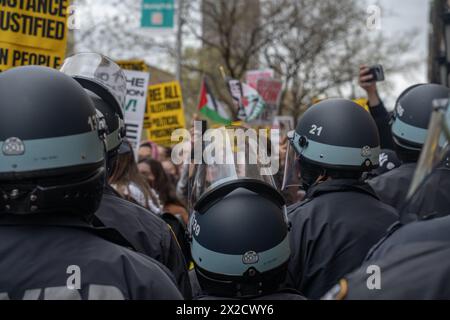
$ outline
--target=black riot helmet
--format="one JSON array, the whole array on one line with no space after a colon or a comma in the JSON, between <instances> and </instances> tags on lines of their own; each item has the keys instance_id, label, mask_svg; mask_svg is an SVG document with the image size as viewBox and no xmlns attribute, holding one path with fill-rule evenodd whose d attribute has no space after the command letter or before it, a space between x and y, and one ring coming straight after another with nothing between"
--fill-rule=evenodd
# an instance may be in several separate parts
<instances>
[{"instance_id":1,"label":"black riot helmet","mask_svg":"<svg viewBox=\"0 0 450 320\"><path fill-rule=\"evenodd\" d=\"M392 133L397 153L402 161L407 162L416 162L419 156L426 139L428 126L431 117L433 100L438 99L447 99L450 95L450 90L444 86L436 84L420 84L408 88L398 99L395 107L394 118L392 124Z\"/></svg>"},{"instance_id":2,"label":"black riot helmet","mask_svg":"<svg viewBox=\"0 0 450 320\"><path fill-rule=\"evenodd\" d=\"M97 110L101 112L105 118L108 129L106 141L109 162L107 166L112 167L115 158L118 150L126 133L124 119L124 112L126 93L126 77L121 68L113 61L107 57L96 53L79 53L65 59L60 71L72 77L81 84L89 94Z\"/></svg>"},{"instance_id":3,"label":"black riot helmet","mask_svg":"<svg viewBox=\"0 0 450 320\"><path fill-rule=\"evenodd\" d=\"M0 214L25 215L43 213L76 215L90 218L99 205L105 180L105 123L100 121L95 107L83 88L72 78L50 68L34 66L27 66L9 70L0 74L0 158Z\"/></svg>"},{"instance_id":4,"label":"black riot helmet","mask_svg":"<svg viewBox=\"0 0 450 320\"><path fill-rule=\"evenodd\" d=\"M367 111L352 101L343 99L328 99L310 107L300 119L296 130L288 133L288 138L290 142L286 159L283 189L292 186L301 186L306 190L322 175L335 178L359 178L363 172L366 172L378 167L379 163L380 144L378 131L375 122Z\"/></svg>"},{"instance_id":5,"label":"black riot helmet","mask_svg":"<svg viewBox=\"0 0 450 320\"><path fill-rule=\"evenodd\" d=\"M404 204L400 211L401 222L406 223L419 219L430 219L438 217L447 216L450 214L450 196L448 191L450 187L450 99L436 99L433 102L426 140L422 148L421 154Z\"/></svg>"},{"instance_id":6,"label":"black riot helmet","mask_svg":"<svg viewBox=\"0 0 450 320\"><path fill-rule=\"evenodd\" d=\"M222 162L213 161L195 165L190 185L192 189L190 193L192 206L189 228L191 243L191 252L200 286L205 294L221 297L238 298L251 298L275 292L283 283L287 274L287 265L290 257L289 234L289 225L287 220L285 200L277 190L272 176L267 168L263 168L258 158L255 140L244 142L244 150L238 145L233 145L233 140L243 138L251 129L229 127L225 129L216 129L212 134L216 142L229 134L235 136L215 149L214 158L220 155L229 160ZM206 153L210 149L211 143L205 146Z\"/></svg>"}]
</instances>

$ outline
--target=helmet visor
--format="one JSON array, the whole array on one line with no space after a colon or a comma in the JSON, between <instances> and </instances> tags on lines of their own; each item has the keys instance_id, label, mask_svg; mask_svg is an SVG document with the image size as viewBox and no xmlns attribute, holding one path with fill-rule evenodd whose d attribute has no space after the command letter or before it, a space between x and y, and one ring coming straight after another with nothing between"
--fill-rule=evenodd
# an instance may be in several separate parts
<instances>
[{"instance_id":1,"label":"helmet visor","mask_svg":"<svg viewBox=\"0 0 450 320\"><path fill-rule=\"evenodd\" d=\"M429 126L427 139L422 151L408 194L406 203L402 210L402 217L408 217L412 220L417 218L421 219L429 217L445 215L450 213L450 196L447 191L450 186L450 168L449 164L450 148L449 144L450 136L449 124L450 122L450 109L448 108L449 100L436 100L434 103L434 110L432 114Z\"/></svg>"},{"instance_id":2,"label":"helmet visor","mask_svg":"<svg viewBox=\"0 0 450 320\"><path fill-rule=\"evenodd\" d=\"M298 189L302 186L300 172L300 168L299 164L300 162L300 158L296 150L291 137L294 135L294 130L288 133L287 149L285 159L283 179L282 188L283 191L289 190L291 188Z\"/></svg>"},{"instance_id":3,"label":"helmet visor","mask_svg":"<svg viewBox=\"0 0 450 320\"><path fill-rule=\"evenodd\" d=\"M112 60L102 55L95 53L79 53L65 59L60 71L75 78L79 78L92 81L106 89L116 100L122 112L125 105L125 101L127 92L126 78L124 73L120 67Z\"/></svg>"},{"instance_id":4,"label":"helmet visor","mask_svg":"<svg viewBox=\"0 0 450 320\"><path fill-rule=\"evenodd\" d=\"M276 189L276 185L273 177L274 173L274 169L279 169L273 166L272 155L269 155L267 145L273 143L278 143L278 141L271 141L267 143L262 143L265 139L257 136L254 130L236 126L229 126L216 129L210 129L203 135L202 141L193 142L202 144L202 160L200 165L196 158L193 170L193 173L190 179L189 206L191 210L200 198L209 191L219 187L226 183L245 179L262 181ZM194 133L194 139L200 139L200 135Z\"/></svg>"}]
</instances>

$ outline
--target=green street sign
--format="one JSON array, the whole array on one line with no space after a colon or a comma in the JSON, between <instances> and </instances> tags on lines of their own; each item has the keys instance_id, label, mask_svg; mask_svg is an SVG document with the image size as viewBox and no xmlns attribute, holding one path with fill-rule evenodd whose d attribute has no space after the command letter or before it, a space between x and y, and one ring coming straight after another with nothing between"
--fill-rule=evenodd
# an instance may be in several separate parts
<instances>
[{"instance_id":1,"label":"green street sign","mask_svg":"<svg viewBox=\"0 0 450 320\"><path fill-rule=\"evenodd\" d=\"M143 0L142 4L141 27L145 28L160 29L174 29L174 21L175 9L174 0Z\"/></svg>"}]
</instances>

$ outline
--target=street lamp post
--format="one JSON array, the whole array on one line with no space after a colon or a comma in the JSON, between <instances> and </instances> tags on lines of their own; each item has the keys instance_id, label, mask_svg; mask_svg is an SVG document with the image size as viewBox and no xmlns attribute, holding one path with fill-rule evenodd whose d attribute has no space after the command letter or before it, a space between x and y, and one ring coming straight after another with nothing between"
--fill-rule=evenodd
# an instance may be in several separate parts
<instances>
[{"instance_id":1,"label":"street lamp post","mask_svg":"<svg viewBox=\"0 0 450 320\"><path fill-rule=\"evenodd\" d=\"M177 24L176 45L176 78L181 84L182 78L181 70L182 48L182 35L183 19L182 15L183 5L184 5L183 0L178 0L178 4L177 17L176 15L177 20Z\"/></svg>"},{"instance_id":2,"label":"street lamp post","mask_svg":"<svg viewBox=\"0 0 450 320\"><path fill-rule=\"evenodd\" d=\"M438 58L439 63L439 67L440 75L442 80L441 81L445 79L442 83L446 85L450 84L449 76L450 56L450 12L448 7L447 10L443 15L444 29L445 52L445 56L439 59Z\"/></svg>"},{"instance_id":3,"label":"street lamp post","mask_svg":"<svg viewBox=\"0 0 450 320\"><path fill-rule=\"evenodd\" d=\"M448 86L449 82L448 81L448 75L447 60L445 55L444 55L437 57L436 60L438 66L439 76L439 83L441 83L443 85Z\"/></svg>"}]
</instances>

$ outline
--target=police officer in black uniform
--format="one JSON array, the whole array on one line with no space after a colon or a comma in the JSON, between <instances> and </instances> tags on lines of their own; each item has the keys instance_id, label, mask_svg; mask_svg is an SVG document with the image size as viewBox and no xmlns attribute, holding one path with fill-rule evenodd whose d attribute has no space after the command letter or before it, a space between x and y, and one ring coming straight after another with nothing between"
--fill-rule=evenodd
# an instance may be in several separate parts
<instances>
[{"instance_id":1,"label":"police officer in black uniform","mask_svg":"<svg viewBox=\"0 0 450 320\"><path fill-rule=\"evenodd\" d=\"M72 78L50 68L33 66L16 68L0 74L0 147L0 254L2 258L0 265L0 299L178 299L182 298L169 271L155 260L113 243L122 239L119 235L104 228L94 228L90 223L100 202L106 177L104 136L105 124L99 121L94 105L82 87Z\"/></svg>"},{"instance_id":2,"label":"police officer in black uniform","mask_svg":"<svg viewBox=\"0 0 450 320\"><path fill-rule=\"evenodd\" d=\"M420 153L422 147L425 142L426 135L432 109L432 100L437 99L448 98L450 91L447 87L435 84L421 84L407 89L402 95L397 102L395 110L395 114L391 128L395 149L398 156L402 163L400 167L369 181L370 186L373 188L382 201L394 207L400 211L403 205ZM406 222L411 218L402 216L401 219Z\"/></svg>"},{"instance_id":3,"label":"police officer in black uniform","mask_svg":"<svg viewBox=\"0 0 450 320\"><path fill-rule=\"evenodd\" d=\"M406 244L392 248L385 257L365 264L353 272L347 275L322 298L327 300L450 300L450 285L448 287L450 271L450 248L448 243L436 242L422 242L420 243Z\"/></svg>"},{"instance_id":4,"label":"police officer in black uniform","mask_svg":"<svg viewBox=\"0 0 450 320\"><path fill-rule=\"evenodd\" d=\"M426 142L423 147L419 162L414 175L404 208L405 214L415 213L420 220L403 226L399 224L393 226L387 236L376 245L368 255L366 264L340 281L340 283L327 294L326 298L339 299L450 299L450 291L447 285L450 272L449 258L450 254L449 246L450 242L450 196L448 192L448 184L450 180L449 158L450 124L450 112L448 99L434 101ZM378 274L371 275L378 278L379 288L368 288L368 268L378 267Z\"/></svg>"},{"instance_id":5,"label":"police officer in black uniform","mask_svg":"<svg viewBox=\"0 0 450 320\"><path fill-rule=\"evenodd\" d=\"M287 274L287 264L290 256L289 233L289 224L287 219L285 201L276 188L271 171L259 165L259 161L250 161L259 157L252 139L232 147L235 138L230 138L222 146L222 152L214 151L225 155L228 151L230 161L226 163L218 161L195 165L191 181L190 202L193 206L189 229L191 240L191 252L195 267L195 273L200 285L200 291L195 299L202 300L235 299L278 300L303 300L304 298L296 291L282 286ZM215 129L214 138L230 136L228 130L242 137L249 131L243 128L230 126L226 128ZM242 161L237 160L241 151L242 155Z\"/></svg>"},{"instance_id":6,"label":"police officer in black uniform","mask_svg":"<svg viewBox=\"0 0 450 320\"><path fill-rule=\"evenodd\" d=\"M360 180L362 173L374 169L378 164L380 147L377 128L369 113L352 101L341 99L329 99L314 105L302 116L295 131L289 133L290 144L285 169L285 180L293 176L292 172L298 172L301 186L306 192L305 200L288 208L288 216L292 224L291 239L292 256L289 265L288 283L311 299L319 298L328 290L344 275L360 265L370 248L383 236L386 231L398 218L395 209L381 202L371 188ZM285 187L294 184L285 181Z\"/></svg>"},{"instance_id":7,"label":"police officer in black uniform","mask_svg":"<svg viewBox=\"0 0 450 320\"><path fill-rule=\"evenodd\" d=\"M187 271L187 265L177 240L167 223L150 211L138 205L125 200L110 186L106 183L102 200L96 215L95 225L104 226L118 230L133 246L139 252L145 254L162 263L170 269L176 278L179 287L186 299L191 298L192 292ZM102 113L105 118L109 131L106 137L107 147L107 158L108 172L112 175L112 169L117 158L119 148L125 136L125 128L123 111L125 102L126 90L126 79L122 70L115 62L104 56L96 53L80 53L66 59L60 70L71 76L84 87L97 109Z\"/></svg>"},{"instance_id":8,"label":"police officer in black uniform","mask_svg":"<svg viewBox=\"0 0 450 320\"><path fill-rule=\"evenodd\" d=\"M402 216L412 216L419 221L405 225L399 223L392 227L388 234L372 249L366 260L375 260L384 256L391 247L404 244L431 241L450 242L450 195L448 191L450 187L450 150L448 143L450 136L446 136L450 127L450 111L448 111L448 99L435 101L428 131L428 137L420 158L405 205L402 209Z\"/></svg>"}]
</instances>

